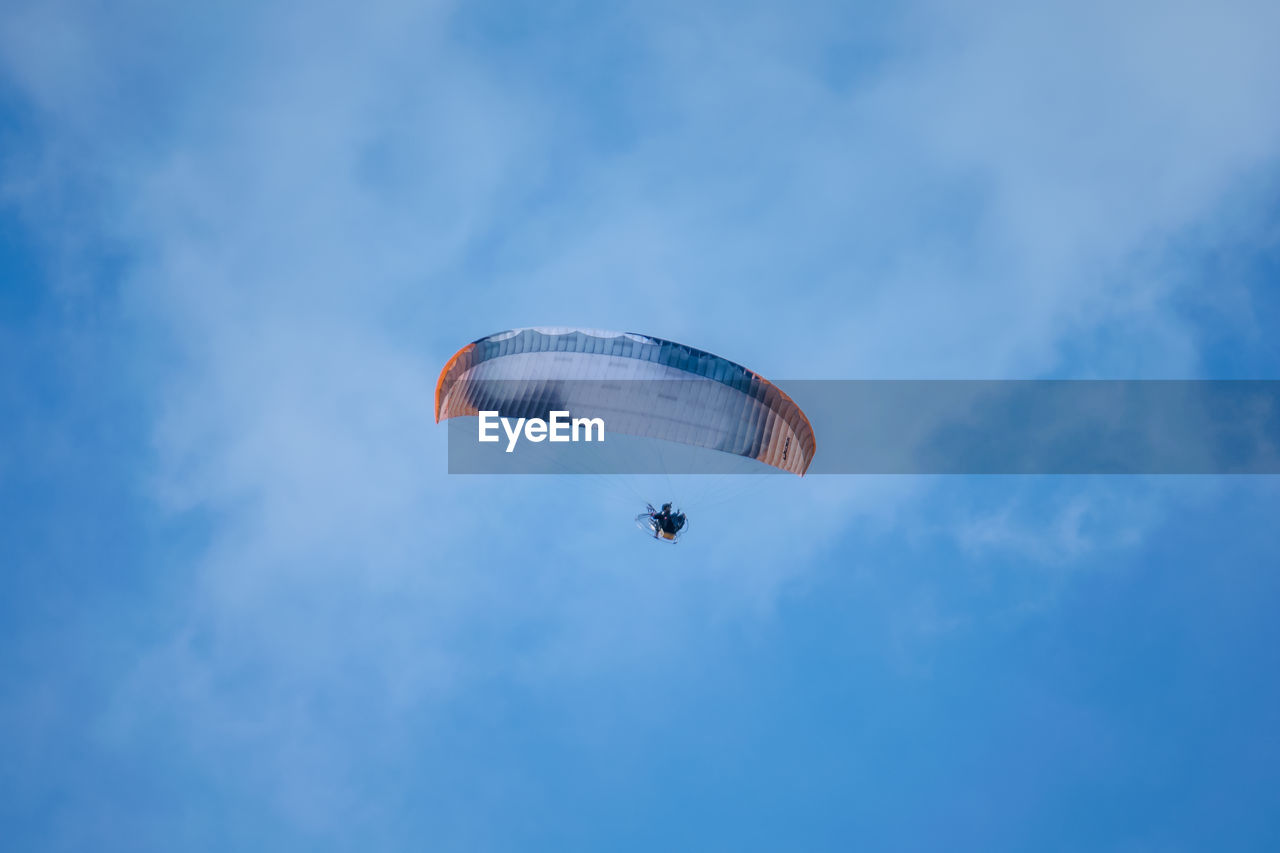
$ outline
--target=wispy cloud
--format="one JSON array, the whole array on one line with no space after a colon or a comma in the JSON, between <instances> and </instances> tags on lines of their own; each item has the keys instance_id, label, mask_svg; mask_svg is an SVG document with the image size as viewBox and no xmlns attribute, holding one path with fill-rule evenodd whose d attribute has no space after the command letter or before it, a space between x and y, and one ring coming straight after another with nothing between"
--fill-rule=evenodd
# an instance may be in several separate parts
<instances>
[{"instance_id":1,"label":"wispy cloud","mask_svg":"<svg viewBox=\"0 0 1280 853\"><path fill-rule=\"evenodd\" d=\"M144 484L162 523L194 519L204 534L173 557L172 571L190 579L166 600L180 626L159 645L141 647L102 723L110 738L141 739L156 721L185 732L193 762L217 777L227 761L255 760L253 788L314 833L375 805L353 777L463 695L482 693L486 684L586 679L613 668L679 667L689 639L764 621L819 572L858 563L861 541L941 525L967 549L1016 553L1050 564L1099 547L1129 547L1152 517L1083 488L1031 527L1016 502L923 519L925 484L886 480L769 482L759 498L705 511L688 541L656 562L626 526L627 498L583 501L584 482L448 478L429 399L437 368L460 343L507 327L562 322L635 330L686 341L780 377L1025 377L1048 374L1186 376L1201 370L1194 336L1169 302L1188 281L1168 248L1213 220L1241 188L1274 172L1280 140L1280 67L1272 43L1280 17L1269 3L969 5L927 3L851 12L840 5L575 8L430 4L216 6L198 13L144 2L103 7L67 2L12 4L0 33L6 84L28 115L31 135L10 141L3 197L51 232L66 226L125 258L119 283L89 296L142 332L129 361L152 419ZM894 623L913 637L942 635L964 621L923 595ZM1093 337L1122 324L1128 345L1108 348ZM1127 519L1101 534L1090 526L1100 515Z\"/></svg>"}]
</instances>

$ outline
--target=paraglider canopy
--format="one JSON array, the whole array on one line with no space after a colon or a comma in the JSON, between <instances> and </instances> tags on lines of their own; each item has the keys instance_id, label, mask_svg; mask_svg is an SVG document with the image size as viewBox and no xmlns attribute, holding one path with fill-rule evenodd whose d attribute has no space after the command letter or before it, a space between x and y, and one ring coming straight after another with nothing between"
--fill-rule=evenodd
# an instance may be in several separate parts
<instances>
[{"instance_id":1,"label":"paraglider canopy","mask_svg":"<svg viewBox=\"0 0 1280 853\"><path fill-rule=\"evenodd\" d=\"M551 409L606 413L610 431L711 449L749 458L803 476L817 449L810 421L788 395L753 371L715 355L682 344L638 334L562 327L537 327L511 330L482 338L463 347L446 363L437 383L435 399L436 421L494 410L504 415L543 416Z\"/></svg>"}]
</instances>

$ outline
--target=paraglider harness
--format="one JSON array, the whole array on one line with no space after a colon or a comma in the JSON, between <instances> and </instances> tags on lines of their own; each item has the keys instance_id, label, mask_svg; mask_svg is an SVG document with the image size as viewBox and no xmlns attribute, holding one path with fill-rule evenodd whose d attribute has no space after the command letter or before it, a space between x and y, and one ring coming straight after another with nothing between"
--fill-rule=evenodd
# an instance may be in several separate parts
<instances>
[{"instance_id":1,"label":"paraglider harness","mask_svg":"<svg viewBox=\"0 0 1280 853\"><path fill-rule=\"evenodd\" d=\"M651 504L647 505L647 514L654 537L672 541L676 539L678 533L684 528L687 519L684 513L672 510L672 505L668 503L663 505L662 510L655 510Z\"/></svg>"}]
</instances>

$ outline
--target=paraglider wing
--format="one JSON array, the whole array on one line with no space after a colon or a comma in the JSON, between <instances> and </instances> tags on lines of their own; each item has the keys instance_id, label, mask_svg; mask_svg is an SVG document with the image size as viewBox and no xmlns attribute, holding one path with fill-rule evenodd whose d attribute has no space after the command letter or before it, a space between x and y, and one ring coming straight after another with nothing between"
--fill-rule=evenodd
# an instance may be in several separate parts
<instances>
[{"instance_id":1,"label":"paraglider wing","mask_svg":"<svg viewBox=\"0 0 1280 853\"><path fill-rule=\"evenodd\" d=\"M708 448L742 456L803 476L817 449L809 419L785 393L756 373L718 356L673 342L636 334L572 328L524 328L487 336L463 347L446 363L437 383L435 402L436 421L493 410L508 416L543 416L551 408L603 417L610 431Z\"/></svg>"}]
</instances>

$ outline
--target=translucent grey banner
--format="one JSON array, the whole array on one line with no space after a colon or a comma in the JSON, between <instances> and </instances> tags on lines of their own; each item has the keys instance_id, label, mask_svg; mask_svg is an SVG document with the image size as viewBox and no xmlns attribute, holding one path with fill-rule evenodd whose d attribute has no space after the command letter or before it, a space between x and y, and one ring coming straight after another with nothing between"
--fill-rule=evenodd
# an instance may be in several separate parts
<instances>
[{"instance_id":1,"label":"translucent grey banner","mask_svg":"<svg viewBox=\"0 0 1280 853\"><path fill-rule=\"evenodd\" d=\"M1101 380L1033 381L799 380L775 383L799 405L812 424L817 448L808 474L1016 474L1025 475L1280 474L1280 381L1189 381ZM749 457L753 448L741 441L742 430L708 431L692 421L684 434L690 443L638 438L625 434L635 422L618 400L696 399L710 379L669 381L558 380L539 383L533 394L527 381L490 380L473 392L483 408L509 420L505 427L490 418L488 434L497 441L480 442L478 417L458 417L448 421L449 473L689 474L780 473ZM572 419L603 421L604 442L584 440L581 422L576 441L538 439L540 429L512 431L519 418L550 421L554 411L566 411L553 426L558 438L572 435Z\"/></svg>"}]
</instances>

